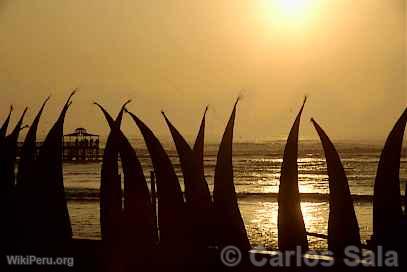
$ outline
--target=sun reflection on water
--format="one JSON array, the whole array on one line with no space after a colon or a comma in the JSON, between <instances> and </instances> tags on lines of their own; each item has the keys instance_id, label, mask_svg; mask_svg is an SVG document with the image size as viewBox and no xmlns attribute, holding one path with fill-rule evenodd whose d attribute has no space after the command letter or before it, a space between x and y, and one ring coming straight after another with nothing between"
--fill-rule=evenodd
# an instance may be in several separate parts
<instances>
[{"instance_id":1,"label":"sun reflection on water","mask_svg":"<svg viewBox=\"0 0 407 272\"><path fill-rule=\"evenodd\" d=\"M276 201L266 201L264 199L257 201L240 201L240 207L246 226L247 231L253 246L260 246L274 250L278 248L278 229L277 225L278 205ZM322 234L327 234L328 225L329 205L327 202L302 202L301 207L307 232ZM372 228L370 220L371 218L371 207L367 204L356 204L355 208L361 228L361 238L364 240L368 239L371 234ZM311 249L322 250L327 249L327 241L319 238L309 236L308 240Z\"/></svg>"}]
</instances>

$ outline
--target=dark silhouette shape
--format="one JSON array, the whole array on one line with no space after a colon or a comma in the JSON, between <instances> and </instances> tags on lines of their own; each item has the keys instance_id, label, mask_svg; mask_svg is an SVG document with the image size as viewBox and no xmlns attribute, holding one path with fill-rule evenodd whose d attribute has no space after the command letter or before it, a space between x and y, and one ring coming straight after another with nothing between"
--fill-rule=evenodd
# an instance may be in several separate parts
<instances>
[{"instance_id":1,"label":"dark silhouette shape","mask_svg":"<svg viewBox=\"0 0 407 272\"><path fill-rule=\"evenodd\" d=\"M0 216L1 220L0 229L0 248L8 248L13 245L13 241L16 235L16 220L18 217L15 212L16 210L14 198L15 192L15 168L17 149L17 142L19 134L21 130L23 120L27 110L26 108L11 134L6 137L2 141L0 155Z\"/></svg>"},{"instance_id":2,"label":"dark silhouette shape","mask_svg":"<svg viewBox=\"0 0 407 272\"><path fill-rule=\"evenodd\" d=\"M118 159L119 153L119 142L118 135L111 131L108 136L105 147L104 152L101 170L100 201L100 210L101 232L102 240L110 242L116 240L117 235L120 231L120 226L122 219L122 198L121 181L119 173ZM124 108L122 108L115 120L116 127L120 127L123 118Z\"/></svg>"},{"instance_id":3,"label":"dark silhouette shape","mask_svg":"<svg viewBox=\"0 0 407 272\"><path fill-rule=\"evenodd\" d=\"M239 208L235 190L233 174L232 152L233 146L233 134L236 111L237 104L240 99L237 99L222 138L217 157L217 161L215 171L213 199L214 197L214 210L216 214L216 222L218 230L218 236L219 246L221 247L233 245L246 252L251 248L245 227Z\"/></svg>"},{"instance_id":4,"label":"dark silhouette shape","mask_svg":"<svg viewBox=\"0 0 407 272\"><path fill-rule=\"evenodd\" d=\"M10 110L8 116L0 129L0 141L6 137L6 135L7 131L11 116L13 110L13 106L10 106Z\"/></svg>"},{"instance_id":5,"label":"dark silhouette shape","mask_svg":"<svg viewBox=\"0 0 407 272\"><path fill-rule=\"evenodd\" d=\"M98 104L97 104L102 111L110 127L114 137L118 139L120 156L121 156L124 175L124 205L122 227L123 236L121 243L122 250L121 254L126 257L125 262L129 267L133 267L138 264L147 264L152 255L152 251L157 241L154 240L154 234L153 209L147 184L143 172L142 168L135 151L120 129L106 110ZM121 112L124 108L130 101L123 105Z\"/></svg>"},{"instance_id":6,"label":"dark silhouette shape","mask_svg":"<svg viewBox=\"0 0 407 272\"><path fill-rule=\"evenodd\" d=\"M298 245L304 251L308 250L308 244L305 226L300 204L300 198L298 182L298 166L297 162L298 156L298 137L301 117L307 98L305 98L302 106L296 118L287 140L287 143L285 147L283 161L281 171L279 192L278 199L278 242L280 250L295 250Z\"/></svg>"},{"instance_id":7,"label":"dark silhouette shape","mask_svg":"<svg viewBox=\"0 0 407 272\"><path fill-rule=\"evenodd\" d=\"M199 249L206 249L210 245L210 241L212 236L211 231L213 228L212 223L213 221L211 216L212 210L212 203L209 189L201 168L198 156L196 154L188 144L184 138L172 124L163 111L162 113L170 131L178 153L184 178L186 203L188 218L190 219L192 230L193 245Z\"/></svg>"},{"instance_id":8,"label":"dark silhouette shape","mask_svg":"<svg viewBox=\"0 0 407 272\"><path fill-rule=\"evenodd\" d=\"M36 137L38 127L41 116L47 102L49 101L50 97L48 97L43 103L30 128L26 135L25 140L21 149L20 156L20 160L18 168L17 180L16 184L17 186L17 190L22 187L27 186L28 191L33 184L33 179L32 181L33 174L35 167L35 163L37 154ZM29 183L31 184L24 184Z\"/></svg>"},{"instance_id":9,"label":"dark silhouette shape","mask_svg":"<svg viewBox=\"0 0 407 272\"><path fill-rule=\"evenodd\" d=\"M112 130L111 130L108 136L104 151L101 172L100 197L100 217L101 233L103 245L104 259L104 263L107 267L106 271L114 271L123 269L121 246L123 220L122 201L123 193L122 195L121 178L119 172L119 166L118 161L120 144L119 135ZM123 117L124 109L124 105L119 112L115 120L115 126L120 128Z\"/></svg>"},{"instance_id":10,"label":"dark silhouette shape","mask_svg":"<svg viewBox=\"0 0 407 272\"><path fill-rule=\"evenodd\" d=\"M0 155L0 175L1 191L9 193L14 191L15 185L15 167L17 152L17 143L19 135L21 130L24 117L27 111L26 107L19 120L10 135L6 136L2 152Z\"/></svg>"},{"instance_id":11,"label":"dark silhouette shape","mask_svg":"<svg viewBox=\"0 0 407 272\"><path fill-rule=\"evenodd\" d=\"M32 237L35 246L56 247L63 247L66 243L71 241L72 235L72 230L65 195L63 179L62 159L63 153L63 146L62 142L63 136L63 127L66 114L71 104L71 99L75 92L74 90L69 97L61 112L59 117L54 125L49 132L41 148L36 166L35 180L36 184L33 194L37 196L37 201L32 205L35 205L36 217L35 222L30 222L33 233Z\"/></svg>"},{"instance_id":12,"label":"dark silhouette shape","mask_svg":"<svg viewBox=\"0 0 407 272\"><path fill-rule=\"evenodd\" d=\"M16 184L16 189L15 202L18 216L16 226L18 234L16 237L16 242L21 249L26 246L27 241L30 241L31 237L37 234L31 232L31 226L30 222L35 222L36 218L36 213L39 212L32 208L32 203L37 202L37 196L32 193L36 191L37 182L35 176L37 165L37 154L36 137L38 125L43 111L46 104L49 99L49 96L44 102L33 122L25 138L20 154Z\"/></svg>"},{"instance_id":13,"label":"dark silhouette shape","mask_svg":"<svg viewBox=\"0 0 407 272\"><path fill-rule=\"evenodd\" d=\"M198 159L198 164L200 175L205 177L204 168L204 154L205 134L205 124L206 114L208 110L208 105L205 109L202 119L198 134L197 135L194 146L193 145L193 150L196 155Z\"/></svg>"},{"instance_id":14,"label":"dark silhouette shape","mask_svg":"<svg viewBox=\"0 0 407 272\"><path fill-rule=\"evenodd\" d=\"M186 208L183 196L178 179L172 164L166 152L159 141L150 129L136 116L130 112L126 111L133 119L139 128L144 138L148 150L150 154L156 177L158 200L158 216L160 239L160 248L166 256L164 262L178 263L184 261L185 255L189 251L191 238L187 230L190 229L186 215Z\"/></svg>"},{"instance_id":15,"label":"dark silhouette shape","mask_svg":"<svg viewBox=\"0 0 407 272\"><path fill-rule=\"evenodd\" d=\"M360 247L361 243L358 223L353 204L352 196L350 191L347 177L338 153L333 144L327 135L314 119L311 120L320 137L323 146L326 159L329 179L329 185L330 193L329 197L330 209L328 224L328 249L332 251L337 255L343 255L347 246L356 246Z\"/></svg>"},{"instance_id":16,"label":"dark silhouette shape","mask_svg":"<svg viewBox=\"0 0 407 272\"><path fill-rule=\"evenodd\" d=\"M407 120L407 107L395 125L387 139L383 150L380 159L374 186L373 213L373 241L379 245L387 247L399 247L400 239L400 223L402 219L402 213L399 171L400 173L400 162L402 145L405 128Z\"/></svg>"},{"instance_id":17,"label":"dark silhouette shape","mask_svg":"<svg viewBox=\"0 0 407 272\"><path fill-rule=\"evenodd\" d=\"M407 222L407 181L405 184L405 188L404 203L404 214Z\"/></svg>"}]
</instances>

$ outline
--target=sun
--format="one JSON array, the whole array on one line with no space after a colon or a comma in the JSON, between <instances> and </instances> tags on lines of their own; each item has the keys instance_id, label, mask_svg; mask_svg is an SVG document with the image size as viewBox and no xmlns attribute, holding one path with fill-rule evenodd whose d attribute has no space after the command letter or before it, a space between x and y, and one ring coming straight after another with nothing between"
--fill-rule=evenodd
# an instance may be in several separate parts
<instances>
[{"instance_id":1,"label":"sun","mask_svg":"<svg viewBox=\"0 0 407 272\"><path fill-rule=\"evenodd\" d=\"M309 8L311 4L312 0L277 0L275 4L276 4L276 7L280 13L284 16L290 17L293 19L298 18L296 19L301 19L301 17L306 16Z\"/></svg>"},{"instance_id":2,"label":"sun","mask_svg":"<svg viewBox=\"0 0 407 272\"><path fill-rule=\"evenodd\" d=\"M318 7L317 3L321 0L262 0L265 11L267 14L266 16L272 21L274 25L293 27L304 27L308 25L313 17L316 15Z\"/></svg>"}]
</instances>

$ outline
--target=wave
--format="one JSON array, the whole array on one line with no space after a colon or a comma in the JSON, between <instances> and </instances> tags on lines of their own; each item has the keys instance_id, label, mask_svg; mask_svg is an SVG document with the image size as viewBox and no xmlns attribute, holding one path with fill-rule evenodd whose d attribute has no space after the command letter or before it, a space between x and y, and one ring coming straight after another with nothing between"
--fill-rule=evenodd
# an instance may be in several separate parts
<instances>
[{"instance_id":1,"label":"wave","mask_svg":"<svg viewBox=\"0 0 407 272\"><path fill-rule=\"evenodd\" d=\"M75 201L97 201L99 198L99 190L95 189L84 189L68 188L66 191L66 196L68 200ZM267 193L257 192L238 192L237 197L241 200L247 201L252 200L258 200L260 199L264 201L277 202L278 193L272 192ZM302 201L307 202L329 202L329 194L323 193L301 193L301 197ZM373 196L365 194L355 194L351 196L355 202L364 203L369 203L373 201ZM405 198L403 195L401 201Z\"/></svg>"}]
</instances>

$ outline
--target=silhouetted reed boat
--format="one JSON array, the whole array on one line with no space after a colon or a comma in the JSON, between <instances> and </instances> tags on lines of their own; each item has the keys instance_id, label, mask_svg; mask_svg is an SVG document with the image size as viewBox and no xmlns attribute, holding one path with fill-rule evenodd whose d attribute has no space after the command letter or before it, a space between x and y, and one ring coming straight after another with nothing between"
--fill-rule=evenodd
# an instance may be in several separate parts
<instances>
[{"instance_id":1,"label":"silhouetted reed boat","mask_svg":"<svg viewBox=\"0 0 407 272\"><path fill-rule=\"evenodd\" d=\"M119 171L119 162L118 164L120 142L118 134L111 130L108 136L105 147L103 157L101 169L100 198L100 216L101 236L103 248L103 263L106 267L106 271L114 271L116 265L120 267L119 271L123 269L122 265L121 250L121 242L123 237L121 237L123 220L122 203L123 193L122 195L121 178ZM124 107L122 107L117 116L114 122L116 127L120 128L123 119Z\"/></svg>"},{"instance_id":2,"label":"silhouetted reed boat","mask_svg":"<svg viewBox=\"0 0 407 272\"><path fill-rule=\"evenodd\" d=\"M0 140L4 140L6 136L8 127L10 121L11 115L13 111L13 106L10 106L9 114L8 115L1 128L0 129Z\"/></svg>"},{"instance_id":3,"label":"silhouetted reed boat","mask_svg":"<svg viewBox=\"0 0 407 272\"><path fill-rule=\"evenodd\" d=\"M402 206L400 201L401 197L400 190L400 177L399 179L401 153L404 134L407 121L407 107L390 133L387 139L381 155L374 185L373 216L373 235L372 240L375 244L396 249L402 247L400 238L406 230L401 230L401 224L403 217Z\"/></svg>"},{"instance_id":4,"label":"silhouetted reed boat","mask_svg":"<svg viewBox=\"0 0 407 272\"><path fill-rule=\"evenodd\" d=\"M11 134L6 137L7 147L2 146L1 155L8 157L8 173L2 170L2 174L6 174L10 190L9 195L13 199L7 199L3 193L7 191L2 189L1 201L8 202L7 209L13 213L5 216L2 225L10 225L9 232L2 232L2 236L7 234L12 242L8 246L9 253L16 252L22 253L33 252L51 252L65 248L71 244L72 232L65 197L62 168L62 138L64 118L71 103L72 93L65 105L58 119L47 136L42 146L38 159L30 152L30 147L35 140L36 131L40 116L45 103L33 123L27 136L24 154L23 162L19 167L19 172L16 180L14 173L14 166L18 135L22 127L22 122L25 111ZM2 243L2 252L4 252L4 243ZM24 163L31 163L30 167Z\"/></svg>"},{"instance_id":5,"label":"silhouetted reed boat","mask_svg":"<svg viewBox=\"0 0 407 272\"><path fill-rule=\"evenodd\" d=\"M214 184L214 189L213 193L215 217L216 222L218 246L221 248L232 245L236 246L244 252L248 252L251 247L240 211L238 204L235 190L232 159L233 133L236 113L236 109L239 99L237 99L222 138L217 157L217 161L215 169Z\"/></svg>"},{"instance_id":6,"label":"silhouetted reed boat","mask_svg":"<svg viewBox=\"0 0 407 272\"><path fill-rule=\"evenodd\" d=\"M184 138L172 124L163 112L163 115L168 126L177 150L184 179L187 216L189 219L191 230L191 236L194 249L202 251L207 249L211 244L213 233L210 232L213 230L212 202L210 192L202 170L200 154L196 154L188 144ZM202 145L198 141L203 141L203 137L202 139L197 139L198 145ZM199 137L205 132L200 129Z\"/></svg>"},{"instance_id":7,"label":"silhouetted reed boat","mask_svg":"<svg viewBox=\"0 0 407 272\"><path fill-rule=\"evenodd\" d=\"M43 103L40 109L30 127L26 135L22 148L21 147L20 160L18 166L18 172L17 176L16 185L17 190L22 189L27 185L26 189L29 190L34 182L31 180L32 178L35 167L35 163L37 156L37 147L36 143L37 131L41 116L46 105L50 98L49 96Z\"/></svg>"},{"instance_id":8,"label":"silhouetted reed boat","mask_svg":"<svg viewBox=\"0 0 407 272\"><path fill-rule=\"evenodd\" d=\"M97 104L102 111L111 129L112 137L118 140L117 145L121 158L124 175L124 206L121 212L122 216L119 229L120 234L118 238L119 244L116 250L120 252L119 256L127 269L135 269L141 264L145 265L152 262L152 257L154 248L157 242L154 238L154 223L153 208L148 188L141 165L134 150L128 140L121 131L118 125L104 108ZM127 101L123 106L119 114L120 120L125 107L130 101ZM119 264L114 264L113 270L114 272Z\"/></svg>"},{"instance_id":9,"label":"silhouetted reed boat","mask_svg":"<svg viewBox=\"0 0 407 272\"><path fill-rule=\"evenodd\" d=\"M125 109L128 102L124 103L115 121L103 107L97 104L103 113L111 130L106 144L101 172L100 203L100 221L103 241L73 239L63 182L62 167L62 141L64 120L74 92L69 97L54 125L49 132L37 158L35 148L36 130L48 98L43 104L35 118L24 142L16 179L10 171L15 162L15 150L25 111L11 134L5 137L12 109L0 130L1 173L0 188L0 214L7 224L0 224L1 243L0 254L19 253L76 256L74 271L146 271L166 269L180 271L189 268L205 271L226 269L219 261L219 251L226 246L233 245L241 250L244 258L248 256L251 247L237 201L233 177L232 151L237 99L222 138L217 157L214 182L213 204L204 174L203 163L206 108L193 149L163 113L178 152L185 184L185 200L177 177L168 155L152 131L136 116ZM330 208L328 236L306 232L300 205L300 198L298 186L298 137L301 116L305 105L305 99L292 127L285 148L280 181L278 225L280 250L290 250L300 246L304 252L308 249L307 234L328 240L328 248L339 254L348 245L363 246L360 240L359 229L346 175L338 153L329 138L320 126L312 120L321 140L327 161L330 193ZM406 249L406 236L401 228L404 220L401 205L399 172L402 142L407 119L407 108L388 137L380 159L375 185L374 206L374 234L372 244L394 248L403 253ZM141 131L151 157L157 181L159 236L156 232L154 207L137 154L120 128L124 111L128 112ZM243 261L239 271L268 271L261 268L256 268ZM118 160L120 154L124 177L124 194L122 194ZM271 253L255 252L263 257L270 258ZM331 268L316 267L313 271L325 271ZM293 271L308 271L307 268L293 268ZM366 267L357 267L355 271L367 271ZM0 268L7 267L3 259L0 263ZM17 212L20 218L17 222L13 218ZM302 254L300 258L314 258ZM339 271L344 267L333 267Z\"/></svg>"},{"instance_id":10,"label":"silhouetted reed boat","mask_svg":"<svg viewBox=\"0 0 407 272\"><path fill-rule=\"evenodd\" d=\"M21 130L23 126L23 121L26 113L28 109L26 107L13 130L9 135L5 137L3 144L3 148L1 155L0 176L0 180L3 192L11 193L15 187L15 168L17 148L17 141Z\"/></svg>"},{"instance_id":11,"label":"silhouetted reed boat","mask_svg":"<svg viewBox=\"0 0 407 272\"><path fill-rule=\"evenodd\" d=\"M278 244L280 250L295 250L299 245L304 251L308 251L308 244L305 226L300 204L301 203L299 191L298 178L298 166L297 162L298 156L298 138L301 116L307 99L305 98L302 106L297 116L289 134L285 148L281 170L280 183L278 201Z\"/></svg>"},{"instance_id":12,"label":"silhouetted reed boat","mask_svg":"<svg viewBox=\"0 0 407 272\"><path fill-rule=\"evenodd\" d=\"M35 192L37 184L35 178L37 159L37 145L36 143L37 131L41 116L49 97L43 102L43 103L40 109L30 127L26 135L20 154L20 160L18 164L18 168L15 191L16 195L15 196L16 213L20 215L17 219L16 226L18 236L16 236L18 247L25 247L34 233L30 231L30 222L36 221L36 215L35 210L31 210L31 205L36 202L37 196L32 192Z\"/></svg>"},{"instance_id":13,"label":"silhouetted reed boat","mask_svg":"<svg viewBox=\"0 0 407 272\"><path fill-rule=\"evenodd\" d=\"M326 159L329 181L329 204L328 235L328 249L339 255L343 255L347 246L352 246L360 247L361 243L358 223L353 204L352 196L350 191L347 177L338 153L333 144L327 135L314 119L311 120L314 126L317 131L322 143Z\"/></svg>"},{"instance_id":14,"label":"silhouetted reed boat","mask_svg":"<svg viewBox=\"0 0 407 272\"><path fill-rule=\"evenodd\" d=\"M190 225L186 211L186 206L179 182L176 174L168 155L155 135L138 117L131 112L127 111L130 115L140 130L150 154L156 178L158 202L158 220L160 243L160 249L162 258L164 263L172 263L177 264L185 262L187 256L191 251L191 240Z\"/></svg>"},{"instance_id":15,"label":"silhouetted reed boat","mask_svg":"<svg viewBox=\"0 0 407 272\"><path fill-rule=\"evenodd\" d=\"M208 105L205 109L201 122L199 130L193 147L193 150L198 160L198 164L200 175L205 176L204 169L204 153L205 135L206 115L206 114L208 110Z\"/></svg>"},{"instance_id":16,"label":"silhouetted reed boat","mask_svg":"<svg viewBox=\"0 0 407 272\"><path fill-rule=\"evenodd\" d=\"M62 142L64 122L66 114L72 103L71 100L76 91L72 91L61 112L59 117L49 132L40 149L39 156L36 165L35 172L32 178L36 182L34 193L37 197L36 202L31 204L36 208L32 210L36 212L36 222L29 222L28 228L32 231L33 244L41 244L46 247L48 246L55 247L63 247L65 243L69 243L72 238L72 229L68 210L65 195L63 179L62 158L63 146Z\"/></svg>"},{"instance_id":17,"label":"silhouetted reed boat","mask_svg":"<svg viewBox=\"0 0 407 272\"><path fill-rule=\"evenodd\" d=\"M1 246L12 246L14 240L16 235L15 224L18 217L15 204L15 166L16 160L17 140L21 130L24 117L27 111L27 107L23 112L15 127L11 133L1 140L0 167L0 217L2 218L0 228L0 242ZM4 131L7 130L10 114L9 115L4 126Z\"/></svg>"}]
</instances>

